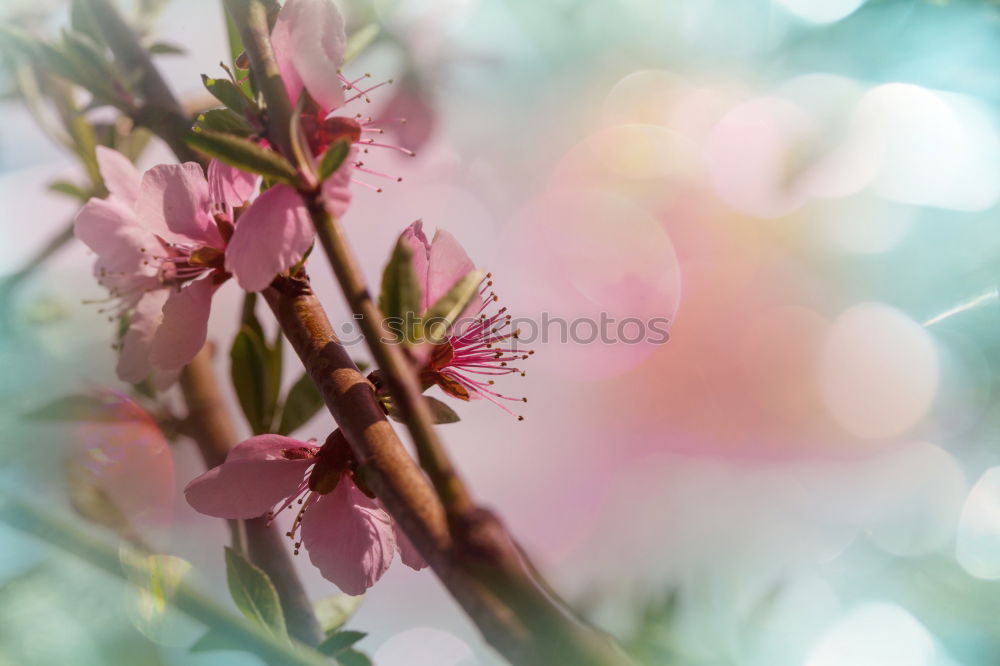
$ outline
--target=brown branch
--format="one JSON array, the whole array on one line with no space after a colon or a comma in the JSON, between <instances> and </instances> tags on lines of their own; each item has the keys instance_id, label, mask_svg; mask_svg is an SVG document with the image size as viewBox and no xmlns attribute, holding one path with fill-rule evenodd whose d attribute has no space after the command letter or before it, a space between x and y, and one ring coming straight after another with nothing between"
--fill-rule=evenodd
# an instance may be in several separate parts
<instances>
[{"instance_id":1,"label":"brown branch","mask_svg":"<svg viewBox=\"0 0 1000 666\"><path fill-rule=\"evenodd\" d=\"M369 465L375 476L375 491L412 541L493 646L516 664L545 665L565 663L608 666L628 663L627 657L609 637L577 619L536 581L531 567L500 521L491 512L476 506L454 469L436 433L414 371L399 346L383 341L383 316L371 297L341 229L322 203L317 189L299 188L308 206L316 231L351 308L359 321L370 349L411 434L421 463L434 484L432 489L381 412L373 392L335 336L325 314L306 281L279 278L266 296L284 331L309 372L359 460ZM287 159L296 160L290 143L291 107L271 48L265 7L261 0L224 0L240 32L267 107L268 135Z\"/></svg>"},{"instance_id":2,"label":"brown branch","mask_svg":"<svg viewBox=\"0 0 1000 666\"><path fill-rule=\"evenodd\" d=\"M372 472L374 491L444 583L494 647L514 663L540 665L571 663L576 666L626 664L629 660L609 638L578 620L534 582L524 559L497 518L479 507L463 519L449 522L435 492L407 452L379 406L372 387L340 343L307 278L277 278L264 295L285 334L323 396L330 411L347 438L358 459Z\"/></svg>"}]
</instances>

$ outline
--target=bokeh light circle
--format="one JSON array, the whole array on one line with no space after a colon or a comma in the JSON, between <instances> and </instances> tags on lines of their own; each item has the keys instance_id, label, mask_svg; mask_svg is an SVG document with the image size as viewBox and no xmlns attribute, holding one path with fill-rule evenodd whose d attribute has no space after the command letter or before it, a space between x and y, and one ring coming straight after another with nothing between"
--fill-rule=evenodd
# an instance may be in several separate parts
<instances>
[{"instance_id":1,"label":"bokeh light circle","mask_svg":"<svg viewBox=\"0 0 1000 666\"><path fill-rule=\"evenodd\" d=\"M902 433L919 421L933 401L937 390L939 373L937 351L926 330L906 315L891 307L880 303L862 303L846 310L834 321L825 344L821 361L820 386L827 410L840 425L853 434L866 439L888 438Z\"/></svg>"},{"instance_id":2,"label":"bokeh light circle","mask_svg":"<svg viewBox=\"0 0 1000 666\"><path fill-rule=\"evenodd\" d=\"M960 565L971 575L981 579L994 580L1000 579L1000 467L992 467L984 473L970 491L963 507L956 535L956 557Z\"/></svg>"},{"instance_id":3,"label":"bokeh light circle","mask_svg":"<svg viewBox=\"0 0 1000 666\"><path fill-rule=\"evenodd\" d=\"M474 666L478 663L475 659L471 648L464 641L450 633L440 629L424 627L418 627L404 631L390 638L378 648L373 656L374 662L381 666Z\"/></svg>"},{"instance_id":4,"label":"bokeh light circle","mask_svg":"<svg viewBox=\"0 0 1000 666\"><path fill-rule=\"evenodd\" d=\"M778 0L778 3L791 13L809 22L820 24L832 23L843 19L859 9L866 0Z\"/></svg>"},{"instance_id":5,"label":"bokeh light circle","mask_svg":"<svg viewBox=\"0 0 1000 666\"><path fill-rule=\"evenodd\" d=\"M649 356L665 341L653 327L659 319L664 333L675 318L680 303L681 285L679 262L668 234L648 211L625 197L596 189L556 187L518 212L505 238L513 239L501 264L522 267L513 281L498 273L497 282L517 305L516 315L531 319L520 326L525 344L542 352L533 357L533 365L543 365L564 375L592 379L620 374ZM640 321L645 329L642 338L633 342L636 332L626 321Z\"/></svg>"},{"instance_id":6,"label":"bokeh light circle","mask_svg":"<svg viewBox=\"0 0 1000 666\"><path fill-rule=\"evenodd\" d=\"M869 602L858 607L828 630L809 655L804 666L907 666L931 666L936 658L937 649L934 639L923 625L904 609L896 605L882 602Z\"/></svg>"}]
</instances>

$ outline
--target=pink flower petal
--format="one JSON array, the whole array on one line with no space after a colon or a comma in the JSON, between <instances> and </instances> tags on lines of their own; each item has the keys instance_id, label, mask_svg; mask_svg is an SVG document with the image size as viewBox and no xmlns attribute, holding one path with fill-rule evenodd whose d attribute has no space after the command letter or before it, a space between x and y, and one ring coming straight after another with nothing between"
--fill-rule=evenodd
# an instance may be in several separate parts
<instances>
[{"instance_id":1,"label":"pink flower petal","mask_svg":"<svg viewBox=\"0 0 1000 666\"><path fill-rule=\"evenodd\" d=\"M300 260L313 241L314 233L310 217L301 198L295 190L285 185L277 185L264 192L247 210L240 218L227 248L225 261L226 269L235 276L240 286L247 291L259 291L266 288L278 273L285 271Z\"/></svg>"},{"instance_id":2,"label":"pink flower petal","mask_svg":"<svg viewBox=\"0 0 1000 666\"><path fill-rule=\"evenodd\" d=\"M153 338L149 362L156 368L169 371L178 370L191 361L205 343L212 296L217 287L213 283L212 278L196 280L179 291L171 292L163 308L163 319Z\"/></svg>"},{"instance_id":3,"label":"pink flower petal","mask_svg":"<svg viewBox=\"0 0 1000 666\"><path fill-rule=\"evenodd\" d=\"M117 375L122 381L133 384L141 382L153 371L150 362L150 354L153 338L162 320L162 309L169 295L168 289L158 289L144 293L132 314L128 329L122 341L122 347L116 370Z\"/></svg>"},{"instance_id":4,"label":"pink flower petal","mask_svg":"<svg viewBox=\"0 0 1000 666\"><path fill-rule=\"evenodd\" d=\"M344 476L332 493L323 496L305 511L302 526L302 540L309 553L310 560L325 578L337 585L345 594L360 595L378 580L390 566L396 547L395 536L389 516L371 499L362 493L349 478Z\"/></svg>"},{"instance_id":5,"label":"pink flower petal","mask_svg":"<svg viewBox=\"0 0 1000 666\"><path fill-rule=\"evenodd\" d=\"M157 268L143 262L148 258L143 251L159 249L162 245L153 234L139 224L133 211L119 199L91 199L79 211L74 221L74 235L98 255L98 265L114 275L139 274L153 276Z\"/></svg>"},{"instance_id":6,"label":"pink flower petal","mask_svg":"<svg viewBox=\"0 0 1000 666\"><path fill-rule=\"evenodd\" d=\"M251 199L257 188L259 177L223 163L213 158L208 165L207 175L210 197L213 203L222 204L237 208L242 206Z\"/></svg>"},{"instance_id":7,"label":"pink flower petal","mask_svg":"<svg viewBox=\"0 0 1000 666\"><path fill-rule=\"evenodd\" d=\"M96 146L96 156L101 176L111 196L119 200L130 208L135 206L139 191L141 179L141 175L128 158L119 152L103 146Z\"/></svg>"},{"instance_id":8,"label":"pink flower petal","mask_svg":"<svg viewBox=\"0 0 1000 666\"><path fill-rule=\"evenodd\" d=\"M227 454L226 462L262 460L287 460L286 451L293 450L309 458L314 457L320 448L314 444L286 436L273 434L265 434L252 437L234 446Z\"/></svg>"},{"instance_id":9,"label":"pink flower petal","mask_svg":"<svg viewBox=\"0 0 1000 666\"><path fill-rule=\"evenodd\" d=\"M322 192L327 210L333 215L339 218L345 214L349 206L352 197L350 189L351 179L354 172L353 164L357 159L357 147L352 147L342 165L323 183Z\"/></svg>"},{"instance_id":10,"label":"pink flower petal","mask_svg":"<svg viewBox=\"0 0 1000 666\"><path fill-rule=\"evenodd\" d=\"M409 567L418 571L428 566L428 564L398 524L394 520L393 522L396 544L402 562Z\"/></svg>"},{"instance_id":11,"label":"pink flower petal","mask_svg":"<svg viewBox=\"0 0 1000 666\"><path fill-rule=\"evenodd\" d=\"M303 89L303 83L300 77L292 59L293 46L292 29L292 20L297 14L296 6L298 3L293 0L289 0L281 9L270 36L273 50L279 69L292 105L296 105Z\"/></svg>"},{"instance_id":12,"label":"pink flower petal","mask_svg":"<svg viewBox=\"0 0 1000 666\"><path fill-rule=\"evenodd\" d=\"M242 442L230 451L225 462L191 481L184 490L188 503L198 511L207 515L231 519L249 519L263 515L277 503L293 495L303 483L307 470L314 462L312 458L286 458L282 451L310 445L291 438L274 435L261 435Z\"/></svg>"},{"instance_id":13,"label":"pink flower petal","mask_svg":"<svg viewBox=\"0 0 1000 666\"><path fill-rule=\"evenodd\" d=\"M137 217L141 223L152 231L172 242L194 241L220 249L225 246L209 212L210 204L208 184L200 166L195 163L178 164L166 164L155 166L144 174L140 188L136 208Z\"/></svg>"},{"instance_id":14,"label":"pink flower petal","mask_svg":"<svg viewBox=\"0 0 1000 666\"><path fill-rule=\"evenodd\" d=\"M282 59L290 60L298 77L312 96L327 113L344 104L344 93L339 75L339 69L342 63L346 42L343 17L332 0L288 0L280 12L275 28L278 33L277 40L282 57L278 62L283 75L289 69L287 64L282 68ZM298 100L298 94L291 98L294 106ZM285 82L291 95L294 87ZM272 43L276 40L272 32Z\"/></svg>"},{"instance_id":15,"label":"pink flower petal","mask_svg":"<svg viewBox=\"0 0 1000 666\"><path fill-rule=\"evenodd\" d=\"M432 305L439 299L463 277L476 267L457 240L449 232L438 229L435 234L430 248L427 284L427 302L428 306Z\"/></svg>"}]
</instances>

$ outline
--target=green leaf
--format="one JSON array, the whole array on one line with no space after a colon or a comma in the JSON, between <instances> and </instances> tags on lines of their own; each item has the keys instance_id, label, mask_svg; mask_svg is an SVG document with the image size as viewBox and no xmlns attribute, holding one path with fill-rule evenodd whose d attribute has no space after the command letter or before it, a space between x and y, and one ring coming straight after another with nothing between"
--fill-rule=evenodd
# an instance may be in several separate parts
<instances>
[{"instance_id":1,"label":"green leaf","mask_svg":"<svg viewBox=\"0 0 1000 666\"><path fill-rule=\"evenodd\" d=\"M348 630L335 632L329 635L316 649L321 653L330 656L335 656L349 649L356 643L368 635L367 633L358 631Z\"/></svg>"},{"instance_id":2,"label":"green leaf","mask_svg":"<svg viewBox=\"0 0 1000 666\"><path fill-rule=\"evenodd\" d=\"M459 415L448 405L442 401L430 396L424 396L432 415L434 424L445 424L454 423L460 421ZM401 413L395 405L390 396L382 396L380 401L389 417L393 420L400 423L405 423Z\"/></svg>"},{"instance_id":3,"label":"green leaf","mask_svg":"<svg viewBox=\"0 0 1000 666\"><path fill-rule=\"evenodd\" d=\"M230 634L220 630L212 628L200 637L195 643L190 646L189 651L193 653L201 653L213 651L245 651L247 646Z\"/></svg>"},{"instance_id":4,"label":"green leaf","mask_svg":"<svg viewBox=\"0 0 1000 666\"><path fill-rule=\"evenodd\" d=\"M376 23L370 23L351 33L347 40L343 60L344 65L348 64L375 41L380 31L380 26Z\"/></svg>"},{"instance_id":5,"label":"green leaf","mask_svg":"<svg viewBox=\"0 0 1000 666\"><path fill-rule=\"evenodd\" d=\"M149 46L148 49L149 53L155 55L181 55L186 54L186 49L178 45L166 42L156 42Z\"/></svg>"},{"instance_id":6,"label":"green leaf","mask_svg":"<svg viewBox=\"0 0 1000 666\"><path fill-rule=\"evenodd\" d=\"M250 327L258 336L262 341L266 338L261 324L256 314L257 293L253 292L246 292L243 301L240 320L241 324Z\"/></svg>"},{"instance_id":7,"label":"green leaf","mask_svg":"<svg viewBox=\"0 0 1000 666\"><path fill-rule=\"evenodd\" d=\"M109 422L121 420L121 410L110 409L111 403L102 397L84 394L61 397L41 407L24 414L24 418L37 421L82 421Z\"/></svg>"},{"instance_id":8,"label":"green leaf","mask_svg":"<svg viewBox=\"0 0 1000 666\"><path fill-rule=\"evenodd\" d=\"M114 85L118 79L118 75L99 46L84 34L65 30L63 34L63 45L61 50L70 61L70 65L78 73L75 82L91 91L94 95L110 103L114 103L117 99L117 95Z\"/></svg>"},{"instance_id":9,"label":"green leaf","mask_svg":"<svg viewBox=\"0 0 1000 666\"><path fill-rule=\"evenodd\" d=\"M65 195L76 199L82 202L86 201L93 195L90 191L69 181L57 180L48 185L49 191Z\"/></svg>"},{"instance_id":10,"label":"green leaf","mask_svg":"<svg viewBox=\"0 0 1000 666\"><path fill-rule=\"evenodd\" d=\"M280 424L277 430L278 434L287 435L295 431L309 421L324 405L324 398L317 389L308 374L303 374L290 389L286 398L282 412Z\"/></svg>"},{"instance_id":11,"label":"green leaf","mask_svg":"<svg viewBox=\"0 0 1000 666\"><path fill-rule=\"evenodd\" d=\"M243 112L247 110L249 101L240 89L231 81L227 79L219 79L211 78L203 74L202 79L205 88L218 100L227 107L239 112Z\"/></svg>"},{"instance_id":12,"label":"green leaf","mask_svg":"<svg viewBox=\"0 0 1000 666\"><path fill-rule=\"evenodd\" d=\"M255 134L255 129L248 123L244 117L230 109L213 109L200 114L197 119L197 129L246 137Z\"/></svg>"},{"instance_id":13,"label":"green leaf","mask_svg":"<svg viewBox=\"0 0 1000 666\"><path fill-rule=\"evenodd\" d=\"M178 588L191 568L191 564L179 557L158 554L150 555L123 544L119 548L119 559L126 577L132 584L135 595L129 602L127 611L136 628L151 640L161 641L174 633L180 619L178 611L173 608L173 602Z\"/></svg>"},{"instance_id":14,"label":"green leaf","mask_svg":"<svg viewBox=\"0 0 1000 666\"><path fill-rule=\"evenodd\" d=\"M349 152L349 141L342 139L329 146L322 156L317 168L317 174L320 182L327 180L343 163Z\"/></svg>"},{"instance_id":15,"label":"green leaf","mask_svg":"<svg viewBox=\"0 0 1000 666\"><path fill-rule=\"evenodd\" d=\"M244 325L234 339L230 352L232 381L243 412L254 434L261 434L268 431L270 423L267 419L267 403L271 390L269 386L270 374L267 365L268 350L261 339L253 329Z\"/></svg>"},{"instance_id":16,"label":"green leaf","mask_svg":"<svg viewBox=\"0 0 1000 666\"><path fill-rule=\"evenodd\" d=\"M283 359L283 334L278 330L272 343L267 348L266 360L267 386L264 418L268 433L272 431L277 414L278 402L280 397Z\"/></svg>"},{"instance_id":17,"label":"green leaf","mask_svg":"<svg viewBox=\"0 0 1000 666\"><path fill-rule=\"evenodd\" d=\"M225 12L227 36L231 63L234 69L238 69L237 62L244 51L244 47L239 30L229 12Z\"/></svg>"},{"instance_id":18,"label":"green leaf","mask_svg":"<svg viewBox=\"0 0 1000 666\"><path fill-rule=\"evenodd\" d=\"M401 235L388 262L383 273L379 303L384 316L390 320L389 325L398 339L409 342L415 340L412 329L420 314L421 288L413 267L412 252L408 242Z\"/></svg>"},{"instance_id":19,"label":"green leaf","mask_svg":"<svg viewBox=\"0 0 1000 666\"><path fill-rule=\"evenodd\" d=\"M365 654L356 650L351 649L340 653L336 656L336 660L340 666L374 666L370 658Z\"/></svg>"},{"instance_id":20,"label":"green leaf","mask_svg":"<svg viewBox=\"0 0 1000 666\"><path fill-rule=\"evenodd\" d=\"M89 38L96 44L104 45L104 38L99 24L95 18L86 0L73 0L70 11L70 25L74 31L85 35Z\"/></svg>"},{"instance_id":21,"label":"green leaf","mask_svg":"<svg viewBox=\"0 0 1000 666\"><path fill-rule=\"evenodd\" d=\"M456 412L447 404L442 401L430 396L424 396L427 402L433 417L435 424L446 424L458 422L460 418Z\"/></svg>"},{"instance_id":22,"label":"green leaf","mask_svg":"<svg viewBox=\"0 0 1000 666\"><path fill-rule=\"evenodd\" d=\"M364 599L364 595L354 596L339 594L314 601L314 611L321 628L324 632L328 634L337 630L354 614Z\"/></svg>"},{"instance_id":23,"label":"green leaf","mask_svg":"<svg viewBox=\"0 0 1000 666\"><path fill-rule=\"evenodd\" d=\"M237 607L250 621L258 624L279 638L287 638L287 630L284 616L276 589L267 574L230 547L225 547L228 586L232 597Z\"/></svg>"},{"instance_id":24,"label":"green leaf","mask_svg":"<svg viewBox=\"0 0 1000 666\"><path fill-rule=\"evenodd\" d=\"M239 137L212 131L196 131L186 136L186 142L197 150L242 170L263 175L276 181L295 186L299 176L291 164L276 152Z\"/></svg>"},{"instance_id":25,"label":"green leaf","mask_svg":"<svg viewBox=\"0 0 1000 666\"><path fill-rule=\"evenodd\" d=\"M444 340L450 327L466 308L478 292L483 275L481 271L472 270L461 279L436 302L429 307L423 318L423 333L422 337L431 342L440 342Z\"/></svg>"}]
</instances>

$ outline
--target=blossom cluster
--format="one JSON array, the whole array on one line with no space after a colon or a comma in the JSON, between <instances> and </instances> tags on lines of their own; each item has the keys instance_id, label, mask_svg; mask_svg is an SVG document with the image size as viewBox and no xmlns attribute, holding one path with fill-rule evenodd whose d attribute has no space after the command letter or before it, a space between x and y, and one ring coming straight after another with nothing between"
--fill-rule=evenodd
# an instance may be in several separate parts
<instances>
[{"instance_id":1,"label":"blossom cluster","mask_svg":"<svg viewBox=\"0 0 1000 666\"><path fill-rule=\"evenodd\" d=\"M315 234L310 206L319 203L335 216L343 216L350 203L352 182L374 188L359 176L393 178L367 166L358 158L374 148L413 153L377 140L382 131L367 117L346 110L383 84L364 87L367 75L351 81L340 71L346 44L343 18L331 0L288 0L278 14L270 37L288 96L297 109L296 129L315 162L339 145L348 144L346 157L318 183L282 182L213 158L205 171L198 163L160 164L140 173L123 154L101 147L96 158L109 196L88 200L75 219L75 235L96 254L95 275L110 295L106 312L122 321L117 374L122 381L136 384L151 378L159 389L168 387L205 344L213 296L231 277L246 292L265 291L278 275L299 273L306 262ZM344 436L337 430L321 446L282 435L261 434L232 447L225 462L189 483L185 491L188 502L201 513L229 519L266 517L270 524L287 509L298 508L288 532L297 552L303 546L321 573L348 594L360 594L381 577L398 551L403 562L419 570L425 563L366 484ZM518 364L530 354L517 348L517 333L505 308L498 309L489 274L458 304L466 323L449 325L435 342L413 346L407 353L426 390L434 385L460 401L482 397L514 415L509 403L527 401L502 394L493 387L496 377L523 373ZM454 297L454 290L480 274L457 240L441 229L429 241L419 220L403 231L399 242L408 248L408 273L420 294L419 315ZM248 118L256 129L247 140L263 151L272 151L263 116Z\"/></svg>"}]
</instances>

